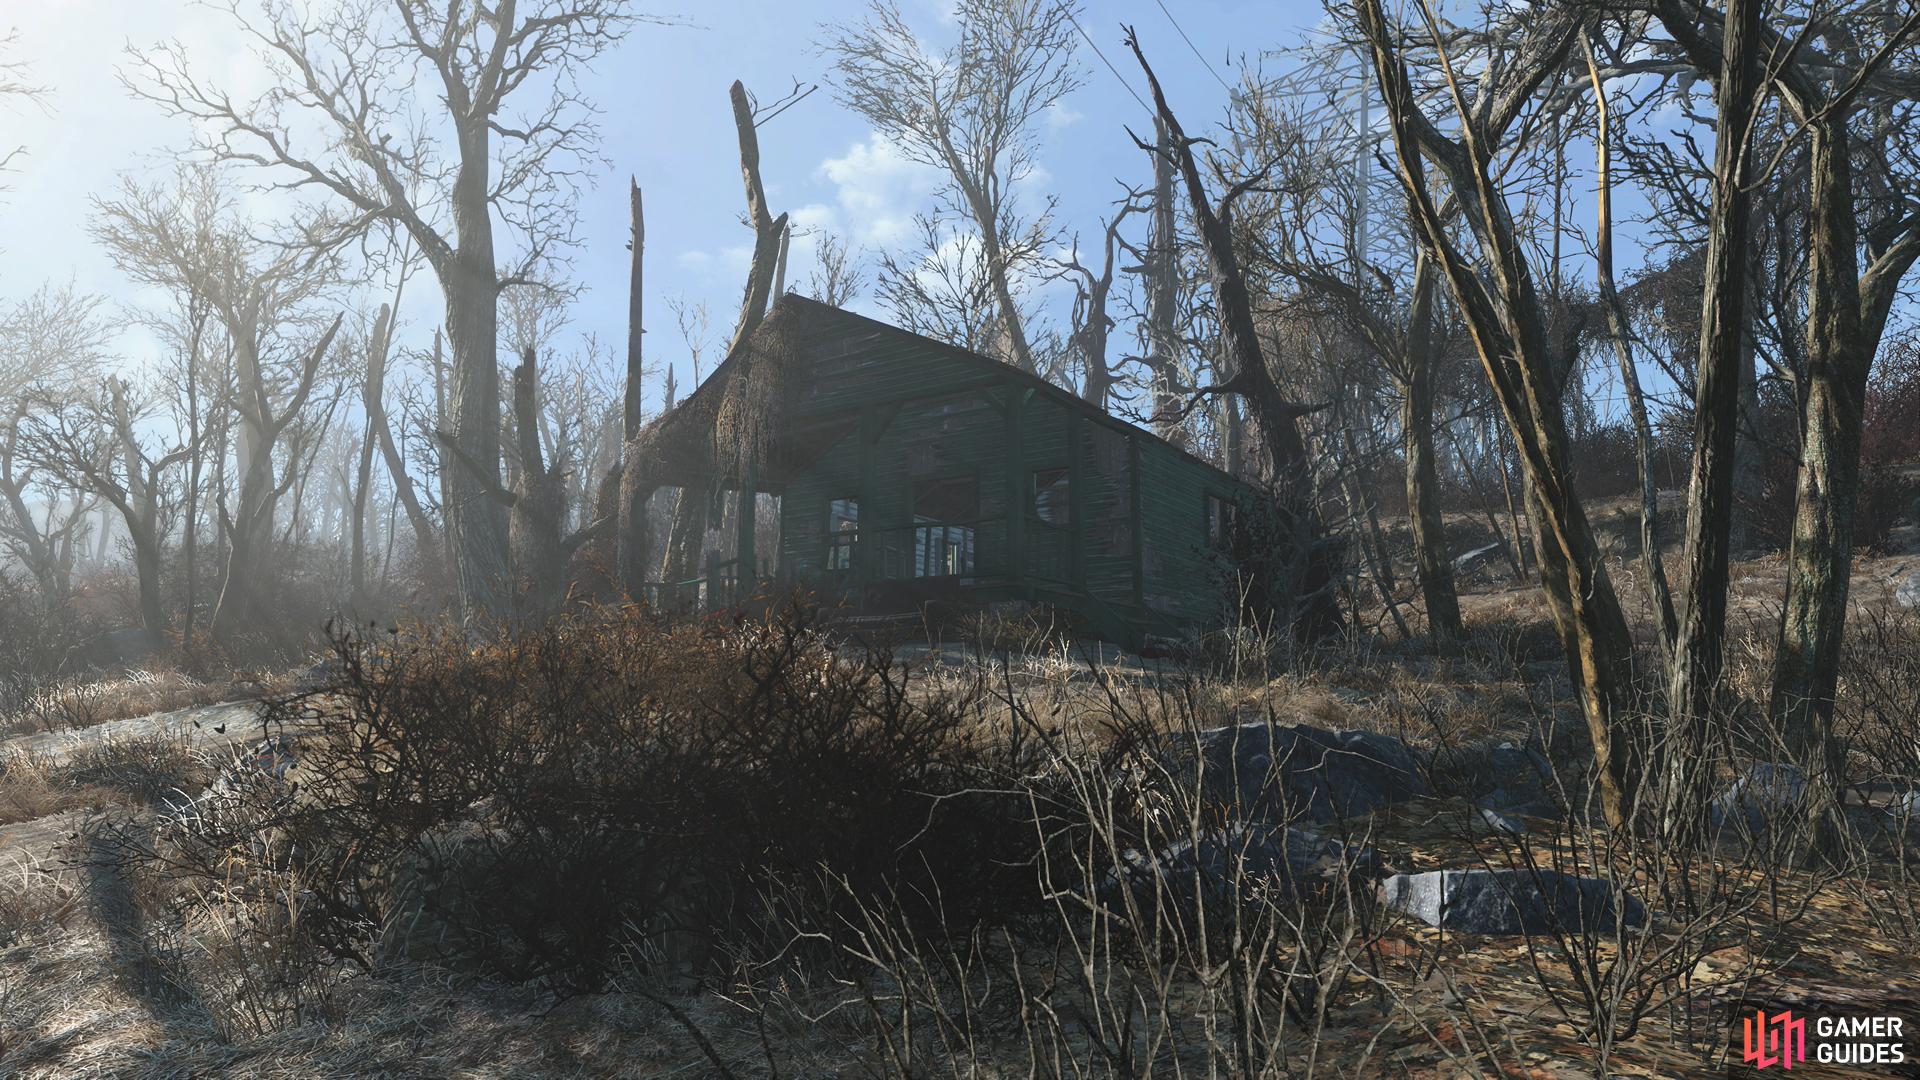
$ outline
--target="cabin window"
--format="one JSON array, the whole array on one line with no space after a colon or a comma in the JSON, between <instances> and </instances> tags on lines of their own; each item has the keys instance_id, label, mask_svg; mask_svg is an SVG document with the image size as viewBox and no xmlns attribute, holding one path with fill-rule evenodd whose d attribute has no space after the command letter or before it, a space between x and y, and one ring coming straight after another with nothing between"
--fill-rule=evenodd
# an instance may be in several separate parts
<instances>
[{"instance_id":1,"label":"cabin window","mask_svg":"<svg viewBox=\"0 0 1920 1080\"><path fill-rule=\"evenodd\" d=\"M1211 549L1224 552L1230 550L1237 509L1232 501L1210 493L1206 497L1206 536L1208 545Z\"/></svg>"},{"instance_id":2,"label":"cabin window","mask_svg":"<svg viewBox=\"0 0 1920 1080\"><path fill-rule=\"evenodd\" d=\"M835 498L830 501L828 520L828 546L826 556L826 569L830 571L847 571L852 569L854 548L857 541L859 521L859 500L855 498Z\"/></svg>"},{"instance_id":3,"label":"cabin window","mask_svg":"<svg viewBox=\"0 0 1920 1080\"><path fill-rule=\"evenodd\" d=\"M913 491L914 540L914 577L964 576L973 574L976 524L979 510L977 480L970 476L916 481Z\"/></svg>"},{"instance_id":4,"label":"cabin window","mask_svg":"<svg viewBox=\"0 0 1920 1080\"><path fill-rule=\"evenodd\" d=\"M1070 503L1069 470L1062 468L1047 468L1033 471L1033 491L1034 513L1041 522L1056 526L1070 525Z\"/></svg>"}]
</instances>

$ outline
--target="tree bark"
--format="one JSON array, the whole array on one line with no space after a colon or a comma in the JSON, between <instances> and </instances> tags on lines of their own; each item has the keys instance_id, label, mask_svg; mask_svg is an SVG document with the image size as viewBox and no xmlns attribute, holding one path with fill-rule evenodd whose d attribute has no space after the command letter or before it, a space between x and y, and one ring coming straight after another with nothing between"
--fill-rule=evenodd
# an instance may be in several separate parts
<instances>
[{"instance_id":1,"label":"tree bark","mask_svg":"<svg viewBox=\"0 0 1920 1080\"><path fill-rule=\"evenodd\" d=\"M1743 356L1752 199L1746 165L1750 131L1762 92L1759 58L1761 0L1730 0L1723 28L1721 65L1718 74L1714 185L1706 259L1695 404L1695 425L1685 546L1685 581L1671 657L1668 697L1670 724L1666 743L1667 819L1670 829L1692 822L1704 796L1705 771L1699 768L1721 670L1728 583L1735 443L1738 424L1739 364Z\"/></svg>"},{"instance_id":2,"label":"tree bark","mask_svg":"<svg viewBox=\"0 0 1920 1080\"><path fill-rule=\"evenodd\" d=\"M242 624L270 628L273 615L260 602L259 583L265 571L265 554L272 544L273 510L287 483L300 473L298 448L290 452L286 481L276 486L273 475L273 447L286 427L301 414L316 381L321 363L341 325L342 317L337 317L304 360L298 382L282 413L273 414L258 357L255 330L234 337L239 378L237 411L242 419L236 454L241 472L236 512L223 523L229 541L228 559L210 627L216 640L231 647Z\"/></svg>"},{"instance_id":3,"label":"tree bark","mask_svg":"<svg viewBox=\"0 0 1920 1080\"><path fill-rule=\"evenodd\" d=\"M1421 588L1429 629L1436 646L1449 649L1465 637L1438 498L1437 460L1434 450L1434 398L1431 381L1434 277L1430 260L1421 258L1416 269L1413 299L1406 342L1405 377L1402 383L1401 425L1409 517L1418 579Z\"/></svg>"},{"instance_id":4,"label":"tree bark","mask_svg":"<svg viewBox=\"0 0 1920 1080\"><path fill-rule=\"evenodd\" d=\"M443 465L448 497L443 510L453 559L459 607L467 618L482 618L504 611L507 605L506 528L500 508L488 492L500 484L500 387L496 354L499 282L495 263L489 191L490 162L486 122L462 121L459 143L460 159L452 189L451 207L458 243L439 270L446 307L446 328L452 360L448 429L468 466Z\"/></svg>"},{"instance_id":5,"label":"tree bark","mask_svg":"<svg viewBox=\"0 0 1920 1080\"><path fill-rule=\"evenodd\" d=\"M427 559L434 548L433 528L415 490L404 460L394 439L384 406L384 384L391 331L389 308L383 304L378 326L384 328L384 335L369 357L369 368L363 390L362 403L367 416L372 439L378 446L393 485L396 499L404 509L413 533L418 557Z\"/></svg>"},{"instance_id":6,"label":"tree bark","mask_svg":"<svg viewBox=\"0 0 1920 1080\"><path fill-rule=\"evenodd\" d=\"M1640 768L1625 723L1636 705L1631 678L1631 637L1582 504L1572 487L1559 373L1533 276L1506 203L1490 172L1490 153L1540 80L1563 64L1577 26L1570 13L1555 9L1529 45L1530 55L1512 61L1513 85L1486 91L1471 107L1457 92L1454 99L1466 132L1463 142L1442 135L1418 109L1408 74L1395 50L1379 0L1362 0L1358 11L1390 119L1402 184L1421 245L1447 279L1519 451L1528 484L1526 501L1545 589L1592 742L1601 806L1610 824L1626 822ZM1480 259L1472 262L1458 249L1426 185L1423 158L1430 155L1445 172L1479 245Z\"/></svg>"},{"instance_id":7,"label":"tree bark","mask_svg":"<svg viewBox=\"0 0 1920 1080\"><path fill-rule=\"evenodd\" d=\"M635 180L630 179L630 270L626 372L623 400L623 440L630 440L638 433L643 415L644 375L644 220L642 192Z\"/></svg>"},{"instance_id":8,"label":"tree bark","mask_svg":"<svg viewBox=\"0 0 1920 1080\"><path fill-rule=\"evenodd\" d=\"M1146 261L1149 353L1147 363L1152 381L1151 398L1156 434L1180 447L1185 445L1186 426L1178 418L1181 400L1178 361L1180 350L1177 332L1178 276L1177 228L1174 165L1166 122L1155 116L1154 188L1151 232Z\"/></svg>"},{"instance_id":9,"label":"tree bark","mask_svg":"<svg viewBox=\"0 0 1920 1080\"><path fill-rule=\"evenodd\" d=\"M768 209L760 172L757 136L750 103L742 82L735 80L730 90L749 216L756 235L755 244L739 318L726 354L729 358L761 322L769 306L781 245L781 240L788 218L784 213L775 218Z\"/></svg>"},{"instance_id":10,"label":"tree bark","mask_svg":"<svg viewBox=\"0 0 1920 1080\"><path fill-rule=\"evenodd\" d=\"M1628 319L1614 279L1611 198L1611 115L1603 83L1591 50L1583 37L1583 49L1594 91L1597 113L1596 149L1598 190L1596 257L1597 288L1608 320L1609 333L1633 426L1640 483L1642 567L1665 654L1673 657L1678 622L1661 555L1657 486L1654 471L1652 434L1643 390L1631 352Z\"/></svg>"},{"instance_id":11,"label":"tree bark","mask_svg":"<svg viewBox=\"0 0 1920 1080\"><path fill-rule=\"evenodd\" d=\"M536 354L528 347L512 376L512 401L521 487L510 508L510 544L520 589L515 608L536 618L555 610L564 592L565 561L561 545L562 537L560 478L547 471L539 434L539 378Z\"/></svg>"},{"instance_id":12,"label":"tree bark","mask_svg":"<svg viewBox=\"0 0 1920 1080\"><path fill-rule=\"evenodd\" d=\"M1193 151L1136 39L1129 33L1128 41L1149 82L1158 116L1168 129L1169 147L1184 180L1191 212L1209 257L1214 298L1230 374L1219 389L1237 393L1247 400L1264 438L1271 475L1277 485L1275 508L1279 518L1281 550L1275 560L1286 580L1268 583L1273 594L1289 596L1295 605L1286 623L1297 643L1316 643L1338 631L1341 623L1332 557L1312 491L1313 470L1295 421L1305 411L1284 399L1269 370L1261 347L1250 294L1232 239L1232 204L1245 187L1230 189L1217 208L1210 204Z\"/></svg>"}]
</instances>

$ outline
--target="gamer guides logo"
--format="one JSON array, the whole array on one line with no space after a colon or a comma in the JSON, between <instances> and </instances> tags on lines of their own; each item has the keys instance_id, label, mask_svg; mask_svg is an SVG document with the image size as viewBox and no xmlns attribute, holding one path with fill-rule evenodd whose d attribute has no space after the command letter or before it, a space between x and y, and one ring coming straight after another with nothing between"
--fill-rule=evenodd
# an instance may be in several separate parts
<instances>
[{"instance_id":1,"label":"gamer guides logo","mask_svg":"<svg viewBox=\"0 0 1920 1080\"><path fill-rule=\"evenodd\" d=\"M1894 1016L1837 1017L1817 1015L1811 1023L1814 1040L1812 1060L1822 1064L1864 1065L1905 1063L1902 1018ZM1758 1009L1753 1016L1742 1019L1742 1062L1762 1071L1776 1066L1787 1071L1809 1059L1809 1021L1787 1009L1770 1015Z\"/></svg>"}]
</instances>

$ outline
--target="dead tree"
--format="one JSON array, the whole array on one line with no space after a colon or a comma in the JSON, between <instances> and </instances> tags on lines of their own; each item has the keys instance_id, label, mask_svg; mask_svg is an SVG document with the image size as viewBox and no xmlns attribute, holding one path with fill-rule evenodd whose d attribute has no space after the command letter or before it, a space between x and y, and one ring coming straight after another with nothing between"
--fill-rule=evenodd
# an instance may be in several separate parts
<instances>
[{"instance_id":1,"label":"dead tree","mask_svg":"<svg viewBox=\"0 0 1920 1080\"><path fill-rule=\"evenodd\" d=\"M1188 443L1186 426L1178 418L1185 380L1181 377L1179 359L1182 344L1178 333L1179 265L1174 157L1166 122L1156 115L1151 230L1148 246L1140 254L1140 268L1147 284L1147 365L1151 389L1150 400L1156 433L1179 446Z\"/></svg>"},{"instance_id":2,"label":"dead tree","mask_svg":"<svg viewBox=\"0 0 1920 1080\"><path fill-rule=\"evenodd\" d=\"M248 102L197 79L178 44L136 54L133 86L171 112L193 120L211 157L280 172L293 185L326 194L342 212L329 219L317 242L331 244L385 221L408 232L441 283L452 355L449 430L472 468L442 469L448 488L442 508L462 608L481 618L505 606L506 530L491 491L499 486L501 447L496 305L502 288L539 279L555 248L571 243L577 163L592 153L597 135L570 77L623 36L632 19L618 0L501 0L496 4L391 0L352 9L349 17L309 22L295 9L270 6L258 17L233 15L264 51L279 85ZM520 256L503 271L496 248L496 221L519 235ZM319 157L301 151L307 124L328 131ZM407 99L419 70L436 82L431 98ZM523 87L543 94L556 90L523 113L513 105Z\"/></svg>"},{"instance_id":3,"label":"dead tree","mask_svg":"<svg viewBox=\"0 0 1920 1080\"><path fill-rule=\"evenodd\" d=\"M1047 211L1026 219L1016 213L1013 190L1033 172L1036 152L1034 126L1046 111L1081 84L1071 60L1075 42L1071 8L1052 0L960 0L953 12L960 39L944 53L926 47L907 25L893 0L875 0L867 19L826 42L842 103L869 121L910 158L939 170L949 180L946 202L969 220L979 241L984 273L996 310L1001 358L1032 374L1038 367L1016 296L1019 274L1036 262L1054 233Z\"/></svg>"},{"instance_id":4,"label":"dead tree","mask_svg":"<svg viewBox=\"0 0 1920 1080\"><path fill-rule=\"evenodd\" d=\"M104 299L65 288L43 287L0 312L0 415L6 418L0 429L0 499L6 506L0 517L0 548L26 568L47 600L59 604L69 596L77 544L95 503L78 489L71 500L60 490L43 490L45 519L36 519L28 500L34 489L42 487L40 474L21 445L23 427L29 416L51 401L64 401L74 387L95 380L111 332L102 314Z\"/></svg>"},{"instance_id":5,"label":"dead tree","mask_svg":"<svg viewBox=\"0 0 1920 1080\"><path fill-rule=\"evenodd\" d=\"M391 308L382 304L376 324L375 341L368 354L368 367L362 398L371 440L378 448L386 466L396 499L404 510L415 539L416 556L423 559L431 558L436 549L433 525L416 492L404 458L393 435L384 404L385 379L391 350L392 324Z\"/></svg>"},{"instance_id":6,"label":"dead tree","mask_svg":"<svg viewBox=\"0 0 1920 1080\"><path fill-rule=\"evenodd\" d=\"M761 323L769 307L788 220L788 214L773 215L768 208L760 169L756 109L742 82L736 80L729 89L738 144L749 222L755 233L755 243L738 318L726 355L731 356ZM713 487L683 489L674 510L662 570L663 581L679 581L691 578L699 564L702 545L709 525Z\"/></svg>"},{"instance_id":7,"label":"dead tree","mask_svg":"<svg viewBox=\"0 0 1920 1080\"><path fill-rule=\"evenodd\" d=\"M1902 281L1920 255L1920 218L1907 209L1912 195L1897 186L1912 179L1887 172L1856 178L1853 124L1864 116L1874 117L1880 139L1899 141L1886 122L1892 104L1920 99L1912 67L1891 68L1920 32L1920 10L1896 22L1867 9L1835 13L1847 25L1848 54L1836 54L1800 35L1792 40L1765 23L1740 0L1723 10L1657 0L1654 12L1697 68L1726 68L1735 39L1776 58L1764 71L1806 140L1808 272L1804 367L1799 390L1802 432L1786 595L1774 664L1770 712L1792 750L1825 774L1815 790L1836 815L1841 763L1831 721L1844 632L1860 466L1863 405L1868 374Z\"/></svg>"},{"instance_id":8,"label":"dead tree","mask_svg":"<svg viewBox=\"0 0 1920 1080\"><path fill-rule=\"evenodd\" d=\"M1582 45L1595 98L1597 131L1596 136L1597 212L1595 251L1597 290L1607 318L1609 332L1634 431L1640 485L1642 570L1647 580L1649 599L1658 620L1663 652L1673 656L1678 629L1671 591L1662 562L1657 490L1653 458L1653 438L1642 385L1632 353L1630 324L1614 276L1611 188L1611 113L1604 83L1589 42L1583 32Z\"/></svg>"},{"instance_id":9,"label":"dead tree","mask_svg":"<svg viewBox=\"0 0 1920 1080\"><path fill-rule=\"evenodd\" d=\"M819 238L816 249L817 266L810 274L807 289L813 298L831 306L844 307L862 291L865 273L861 260L852 253L846 240L831 234L825 234Z\"/></svg>"},{"instance_id":10,"label":"dead tree","mask_svg":"<svg viewBox=\"0 0 1920 1080\"><path fill-rule=\"evenodd\" d=\"M1723 652L1741 363L1745 360L1745 315L1752 201L1748 146L1764 91L1758 35L1762 6L1761 0L1733 0L1723 25L1719 64L1714 70L1718 116L1694 406L1695 425L1684 555L1685 569L1669 668L1667 762L1669 823L1677 827L1693 819L1703 772L1697 767L1717 686ZM1670 10L1662 17L1670 33L1693 35L1695 12Z\"/></svg>"},{"instance_id":11,"label":"dead tree","mask_svg":"<svg viewBox=\"0 0 1920 1080\"><path fill-rule=\"evenodd\" d=\"M1378 0L1360 0L1358 15L1393 133L1398 172L1421 245L1452 292L1525 465L1528 508L1547 596L1594 747L1602 807L1610 823L1624 823L1639 770L1625 726L1636 704L1631 675L1631 638L1598 545L1571 480L1558 359L1525 250L1495 172L1494 153L1543 81L1566 64L1578 25L1574 13L1564 6L1527 14L1528 26L1508 26L1511 47L1487 58L1476 94L1468 100L1438 28L1429 23L1433 45L1463 131L1459 139L1444 135L1416 100L1395 29L1389 26ZM1460 249L1427 182L1428 161L1441 171L1478 248L1477 259Z\"/></svg>"},{"instance_id":12,"label":"dead tree","mask_svg":"<svg viewBox=\"0 0 1920 1080\"><path fill-rule=\"evenodd\" d=\"M739 149L749 222L755 233L755 243L736 328L727 350L727 356L758 326L770 303L788 217L784 212L776 217L769 212L761 176L756 112L742 82L737 80L730 86L730 96Z\"/></svg>"},{"instance_id":13,"label":"dead tree","mask_svg":"<svg viewBox=\"0 0 1920 1080\"><path fill-rule=\"evenodd\" d=\"M1295 422L1312 410L1285 399L1270 372L1254 316L1251 295L1233 239L1234 204L1261 182L1257 174L1231 185L1216 204L1211 202L1193 152L1196 141L1185 134L1130 28L1126 39L1149 82L1158 117L1168 130L1168 149L1184 181L1192 218L1208 255L1213 295L1225 356L1225 379L1207 392L1236 394L1246 401L1264 439L1270 472L1277 486L1275 505L1279 527L1273 563L1281 580L1268 583L1269 593L1293 603L1284 624L1298 643L1318 642L1338 629L1341 619L1334 588L1333 556L1312 492L1313 467Z\"/></svg>"},{"instance_id":14,"label":"dead tree","mask_svg":"<svg viewBox=\"0 0 1920 1080\"><path fill-rule=\"evenodd\" d=\"M1073 252L1060 266L1060 274L1073 276L1074 294L1071 343L1082 360L1081 397L1102 409L1107 408L1116 377L1115 366L1108 360L1108 339L1115 322L1108 314L1108 301L1114 281L1117 254L1124 246L1118 230L1129 215L1139 209L1135 193L1130 192L1104 224L1101 269L1098 274L1080 262L1076 236Z\"/></svg>"},{"instance_id":15,"label":"dead tree","mask_svg":"<svg viewBox=\"0 0 1920 1080\"><path fill-rule=\"evenodd\" d=\"M165 492L169 473L194 453L190 445L176 445L155 457L150 455L137 432L138 410L129 400L129 387L120 379L109 379L105 388L92 398L78 401L47 401L31 421L30 441L35 462L72 486L96 494L118 513L124 526L134 565L141 625L151 650L165 649L168 623L161 593L161 574L168 524Z\"/></svg>"},{"instance_id":16,"label":"dead tree","mask_svg":"<svg viewBox=\"0 0 1920 1080\"><path fill-rule=\"evenodd\" d=\"M536 619L557 609L566 594L566 565L572 554L611 524L598 516L571 533L566 530L566 454L559 455L549 464L541 440L540 370L535 350L528 345L512 374L512 410L515 441L514 486L496 485L487 494L509 512L515 615ZM469 461L450 433L440 432L435 437L462 468L473 469L479 463Z\"/></svg>"}]
</instances>

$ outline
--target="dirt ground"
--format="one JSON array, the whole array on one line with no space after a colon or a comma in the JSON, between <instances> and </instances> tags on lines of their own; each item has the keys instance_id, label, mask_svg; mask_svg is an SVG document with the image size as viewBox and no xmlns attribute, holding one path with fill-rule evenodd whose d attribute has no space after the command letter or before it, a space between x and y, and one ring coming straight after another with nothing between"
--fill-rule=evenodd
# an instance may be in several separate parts
<instances>
[{"instance_id":1,"label":"dirt ground","mask_svg":"<svg viewBox=\"0 0 1920 1080\"><path fill-rule=\"evenodd\" d=\"M0 1076L278 1077L723 1076L701 1043L744 1076L768 1075L758 1064L771 1044L789 1076L864 1075L855 1062L878 1053L858 1025L833 1018L769 1032L755 1025L722 987L602 994L553 1003L526 989L485 985L426 969L383 979L351 978L302 1023L274 1030L230 1001L211 1003L171 976L170 952L197 947L142 928L126 882L89 849L100 814L142 811L109 799L0 826ZM1596 1074L1597 1050L1538 985L1539 957L1524 940L1463 938L1404 921L1384 927L1373 948L1381 994L1356 996L1328 1017L1329 1075L1585 1077ZM1573 720L1564 671L1534 588L1491 562L1463 579L1463 610L1479 644L1473 656L1442 660L1383 643L1377 656L1302 675L1245 680L1221 691L1228 714L1389 732L1420 744L1552 731ZM1790 875L1771 884L1771 907L1743 917L1778 924L1764 949L1717 952L1681 976L1711 988L1691 1013L1657 1009L1611 1052L1609 1075L1661 1077L1730 1075L1712 1056L1731 1045L1719 1025L1745 995L1788 986L1809 1000L1903 1002L1920 1008L1920 952L1873 911L1883 898ZM32 761L48 777L115 744L175 742L212 766L261 737L256 706L238 701L113 722L75 732L20 735L0 741L0 761ZM1407 872L1512 860L1512 845L1479 825L1471 804L1456 798L1418 801L1378 817L1366 838L1393 870ZM1769 607L1780 594L1781 558L1770 556L1738 563L1734 604L1735 677L1764 658ZM1863 613L1887 606L1893 583L1920 568L1920 554L1888 554L1859 559L1852 592ZM1613 567L1622 600L1645 607L1635 564L1623 554ZM1589 854L1555 835L1537 851L1578 862Z\"/></svg>"}]
</instances>

